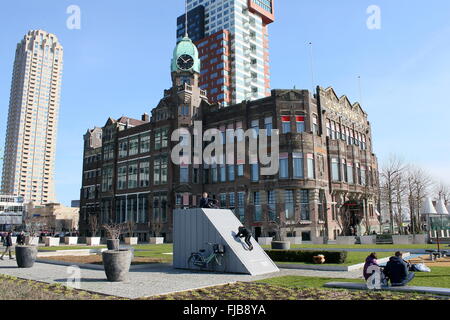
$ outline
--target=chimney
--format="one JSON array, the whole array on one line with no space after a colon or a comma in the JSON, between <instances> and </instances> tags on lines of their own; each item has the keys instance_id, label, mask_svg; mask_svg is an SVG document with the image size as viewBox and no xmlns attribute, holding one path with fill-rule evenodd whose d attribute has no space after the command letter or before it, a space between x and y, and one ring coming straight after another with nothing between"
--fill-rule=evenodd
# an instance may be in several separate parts
<instances>
[{"instance_id":1,"label":"chimney","mask_svg":"<svg viewBox=\"0 0 450 320\"><path fill-rule=\"evenodd\" d=\"M145 113L142 115L142 121L149 122L150 120L149 114Z\"/></svg>"}]
</instances>

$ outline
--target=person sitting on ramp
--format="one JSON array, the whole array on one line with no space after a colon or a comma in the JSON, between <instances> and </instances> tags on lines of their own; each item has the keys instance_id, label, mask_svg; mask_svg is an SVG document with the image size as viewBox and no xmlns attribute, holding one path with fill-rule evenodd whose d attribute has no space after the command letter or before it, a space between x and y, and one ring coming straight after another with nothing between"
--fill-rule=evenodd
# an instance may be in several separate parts
<instances>
[{"instance_id":1,"label":"person sitting on ramp","mask_svg":"<svg viewBox=\"0 0 450 320\"><path fill-rule=\"evenodd\" d=\"M238 230L238 234L235 235L235 238L245 238L245 242L248 246L250 251L254 250L253 249L253 246L251 242L251 239L252 235L244 226L240 226Z\"/></svg>"}]
</instances>

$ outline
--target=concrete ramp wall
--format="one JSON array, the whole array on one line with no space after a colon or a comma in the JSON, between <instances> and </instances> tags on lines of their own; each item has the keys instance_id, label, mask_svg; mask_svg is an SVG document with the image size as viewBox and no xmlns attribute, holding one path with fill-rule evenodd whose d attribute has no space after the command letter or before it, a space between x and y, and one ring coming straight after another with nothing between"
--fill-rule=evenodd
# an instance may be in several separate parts
<instances>
[{"instance_id":1,"label":"concrete ramp wall","mask_svg":"<svg viewBox=\"0 0 450 320\"><path fill-rule=\"evenodd\" d=\"M206 250L205 255L208 256L212 253L212 247L206 243L220 244L225 246L225 254L222 260L222 266L218 266L214 264L211 268L205 270L229 273L235 273L255 275L259 275L278 272L278 268L256 241L252 237L253 251L249 251L243 239L235 239L234 236L238 232L238 228L242 225L231 210L213 209L192 209L188 210L175 210L174 215L174 252L173 261L175 268L184 269L191 269L187 261L193 252L197 252L202 249Z\"/></svg>"}]
</instances>

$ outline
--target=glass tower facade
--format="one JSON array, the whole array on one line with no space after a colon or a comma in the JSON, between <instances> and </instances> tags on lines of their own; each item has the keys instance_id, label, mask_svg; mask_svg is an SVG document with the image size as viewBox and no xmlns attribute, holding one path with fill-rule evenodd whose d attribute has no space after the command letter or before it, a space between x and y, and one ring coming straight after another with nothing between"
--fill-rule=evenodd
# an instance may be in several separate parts
<instances>
[{"instance_id":1,"label":"glass tower facade","mask_svg":"<svg viewBox=\"0 0 450 320\"><path fill-rule=\"evenodd\" d=\"M199 49L202 66L202 72L200 83L202 89L207 90L210 101L219 103L225 106L247 100L253 100L265 97L270 95L270 79L268 25L274 21L274 8L273 0L188 0L188 30L190 32L201 26L205 34L203 39L198 39L196 31L194 33L195 41ZM177 36L180 41L185 25L182 15L178 19ZM197 10L204 10L204 21L189 19Z\"/></svg>"}]
</instances>

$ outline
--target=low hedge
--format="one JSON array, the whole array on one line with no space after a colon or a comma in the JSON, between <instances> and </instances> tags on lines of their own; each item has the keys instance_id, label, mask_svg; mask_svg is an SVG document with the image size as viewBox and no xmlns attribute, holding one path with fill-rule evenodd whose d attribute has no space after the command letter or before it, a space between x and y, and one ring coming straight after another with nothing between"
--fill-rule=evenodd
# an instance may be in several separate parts
<instances>
[{"instance_id":1,"label":"low hedge","mask_svg":"<svg viewBox=\"0 0 450 320\"><path fill-rule=\"evenodd\" d=\"M293 250L267 250L266 252L273 261L280 262L300 262L313 263L313 256L323 255L325 256L326 264L344 264L347 259L347 251L325 251Z\"/></svg>"}]
</instances>

